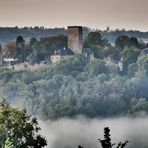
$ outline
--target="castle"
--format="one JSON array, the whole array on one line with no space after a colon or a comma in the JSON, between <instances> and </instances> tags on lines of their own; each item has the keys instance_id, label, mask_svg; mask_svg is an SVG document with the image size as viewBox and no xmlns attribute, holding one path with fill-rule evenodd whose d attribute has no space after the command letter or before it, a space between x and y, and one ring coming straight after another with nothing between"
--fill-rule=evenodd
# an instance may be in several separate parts
<instances>
[{"instance_id":1,"label":"castle","mask_svg":"<svg viewBox=\"0 0 148 148\"><path fill-rule=\"evenodd\" d=\"M86 58L91 60L94 59L94 52L89 48L83 48L83 30L82 26L68 26L68 48L58 49L54 52L54 54L50 56L50 59L52 63L57 62L63 59L69 58L74 56L75 55L84 55ZM4 58L2 53L2 49L0 47L0 65L3 65L5 62L5 65L13 65L17 63L18 61L18 59L8 58Z\"/></svg>"},{"instance_id":2,"label":"castle","mask_svg":"<svg viewBox=\"0 0 148 148\"><path fill-rule=\"evenodd\" d=\"M86 58L90 59L94 59L94 55L93 51L89 48L83 48L83 30L82 26L68 26L68 49L64 48L65 49L60 49L56 51L55 52L54 54L50 56L50 60L53 62L57 62L61 60L61 59L65 59L73 56L76 54L81 54L85 56Z\"/></svg>"}]
</instances>

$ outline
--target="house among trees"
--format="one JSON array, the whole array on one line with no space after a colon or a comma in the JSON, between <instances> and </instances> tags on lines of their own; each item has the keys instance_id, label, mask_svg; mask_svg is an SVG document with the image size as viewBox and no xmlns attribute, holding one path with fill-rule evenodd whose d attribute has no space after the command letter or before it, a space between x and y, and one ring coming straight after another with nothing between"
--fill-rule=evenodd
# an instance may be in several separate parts
<instances>
[{"instance_id":1,"label":"house among trees","mask_svg":"<svg viewBox=\"0 0 148 148\"><path fill-rule=\"evenodd\" d=\"M3 58L3 65L7 66L14 65L18 63L18 59L10 58Z\"/></svg>"},{"instance_id":2,"label":"house among trees","mask_svg":"<svg viewBox=\"0 0 148 148\"><path fill-rule=\"evenodd\" d=\"M53 63L56 62L61 61L59 60L66 59L72 57L75 53L71 50L68 48L62 48L64 49L60 49L54 52L54 55L51 55L50 58Z\"/></svg>"},{"instance_id":3,"label":"house among trees","mask_svg":"<svg viewBox=\"0 0 148 148\"><path fill-rule=\"evenodd\" d=\"M50 56L50 60L53 62L57 62L63 59L74 56L76 54L81 54L85 56L87 58L91 60L94 59L94 52L90 49L92 48L83 48L83 30L82 26L69 26L68 29L68 49L66 49L66 48L55 51L54 55L52 55Z\"/></svg>"},{"instance_id":4,"label":"house among trees","mask_svg":"<svg viewBox=\"0 0 148 148\"><path fill-rule=\"evenodd\" d=\"M0 47L0 66L4 66L2 65L8 66L13 65L18 63L18 59L10 58L6 58L3 56L3 52L1 46Z\"/></svg>"}]
</instances>

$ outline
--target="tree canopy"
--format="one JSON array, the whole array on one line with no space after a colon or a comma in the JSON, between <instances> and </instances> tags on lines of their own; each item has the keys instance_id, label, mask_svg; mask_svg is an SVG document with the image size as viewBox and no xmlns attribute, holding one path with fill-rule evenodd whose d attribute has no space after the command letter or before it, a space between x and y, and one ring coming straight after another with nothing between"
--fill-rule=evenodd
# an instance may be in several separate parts
<instances>
[{"instance_id":1,"label":"tree canopy","mask_svg":"<svg viewBox=\"0 0 148 148\"><path fill-rule=\"evenodd\" d=\"M21 111L10 106L6 101L2 101L1 103L0 101L0 147L4 148L8 146L10 148L28 148L30 147L41 148L47 145L47 143L44 137L43 137L38 133L40 129L39 125L38 127L38 122L36 118L31 118L31 117L27 115L26 110L21 110Z\"/></svg>"}]
</instances>

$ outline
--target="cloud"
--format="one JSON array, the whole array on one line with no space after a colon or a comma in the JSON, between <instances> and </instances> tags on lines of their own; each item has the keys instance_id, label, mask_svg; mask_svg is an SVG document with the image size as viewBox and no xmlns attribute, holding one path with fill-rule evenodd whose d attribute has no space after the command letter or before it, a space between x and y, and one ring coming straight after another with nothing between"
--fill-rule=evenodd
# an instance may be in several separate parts
<instances>
[{"instance_id":1,"label":"cloud","mask_svg":"<svg viewBox=\"0 0 148 148\"><path fill-rule=\"evenodd\" d=\"M69 119L65 118L55 121L50 121L46 122L40 121L40 125L42 129L42 135L46 136L46 137L48 141L48 147L51 148L76 148L79 144L85 147L86 148L101 148L101 146L97 139L99 139L97 138L103 139L103 131L104 127L108 126L111 130L110 134L111 134L112 141L113 143L117 143L121 141L123 142L127 140L130 141L130 142L126 148L131 147L138 148L142 146L148 147L148 123L148 117L134 118L123 117L121 118L97 119L90 119L83 117L78 117L74 119Z\"/></svg>"}]
</instances>

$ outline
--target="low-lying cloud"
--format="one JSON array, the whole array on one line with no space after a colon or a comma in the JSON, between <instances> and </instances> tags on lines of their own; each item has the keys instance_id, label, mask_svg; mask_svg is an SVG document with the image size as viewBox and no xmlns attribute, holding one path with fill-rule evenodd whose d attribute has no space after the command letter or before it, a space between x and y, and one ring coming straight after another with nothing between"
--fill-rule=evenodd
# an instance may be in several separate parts
<instances>
[{"instance_id":1,"label":"low-lying cloud","mask_svg":"<svg viewBox=\"0 0 148 148\"><path fill-rule=\"evenodd\" d=\"M125 117L118 118L98 119L90 119L83 117L78 117L74 119L68 119L66 118L60 119L56 121L50 121L46 122L40 121L40 125L42 129L42 135L46 136L46 138L48 142L48 148L77 148L78 145L82 145L86 148L101 148L101 146L98 140L97 141L98 138L103 139L103 129L108 126L110 128L111 132L110 131L112 142L118 143L121 141L123 142L127 140L130 142L127 146L127 148L148 148L148 117L131 118Z\"/></svg>"}]
</instances>

